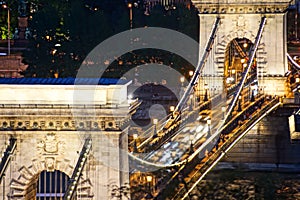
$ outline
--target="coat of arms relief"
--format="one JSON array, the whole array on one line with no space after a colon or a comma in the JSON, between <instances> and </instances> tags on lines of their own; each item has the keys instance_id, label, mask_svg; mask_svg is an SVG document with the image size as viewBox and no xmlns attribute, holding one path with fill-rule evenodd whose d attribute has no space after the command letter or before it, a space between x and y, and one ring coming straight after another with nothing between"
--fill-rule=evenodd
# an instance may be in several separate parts
<instances>
[{"instance_id":1,"label":"coat of arms relief","mask_svg":"<svg viewBox=\"0 0 300 200\"><path fill-rule=\"evenodd\" d=\"M55 163L56 165L57 158L62 156L64 153L64 147L65 143L62 141L60 141L55 133L48 133L44 138L44 139L39 141L37 145L37 148L38 154L41 160L44 161L47 171L54 171L56 168Z\"/></svg>"}]
</instances>

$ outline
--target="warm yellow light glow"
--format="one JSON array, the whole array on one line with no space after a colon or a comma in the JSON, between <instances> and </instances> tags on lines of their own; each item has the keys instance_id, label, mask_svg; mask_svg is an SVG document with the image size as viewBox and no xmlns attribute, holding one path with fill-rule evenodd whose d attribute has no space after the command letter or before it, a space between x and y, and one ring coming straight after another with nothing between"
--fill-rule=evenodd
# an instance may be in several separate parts
<instances>
[{"instance_id":1,"label":"warm yellow light glow","mask_svg":"<svg viewBox=\"0 0 300 200\"><path fill-rule=\"evenodd\" d=\"M191 76L192 77L194 73L192 70L190 71L189 72L189 76Z\"/></svg>"},{"instance_id":2,"label":"warm yellow light glow","mask_svg":"<svg viewBox=\"0 0 300 200\"><path fill-rule=\"evenodd\" d=\"M209 118L207 121L208 126L209 125L211 125L211 120Z\"/></svg>"},{"instance_id":3,"label":"warm yellow light glow","mask_svg":"<svg viewBox=\"0 0 300 200\"><path fill-rule=\"evenodd\" d=\"M183 76L181 77L180 78L180 82L183 83L185 79Z\"/></svg>"},{"instance_id":4,"label":"warm yellow light glow","mask_svg":"<svg viewBox=\"0 0 300 200\"><path fill-rule=\"evenodd\" d=\"M222 107L221 109L223 113L224 112L226 111L226 107Z\"/></svg>"},{"instance_id":5,"label":"warm yellow light glow","mask_svg":"<svg viewBox=\"0 0 300 200\"><path fill-rule=\"evenodd\" d=\"M151 182L152 181L152 177L153 176L149 175L147 177L146 175L147 182Z\"/></svg>"},{"instance_id":6,"label":"warm yellow light glow","mask_svg":"<svg viewBox=\"0 0 300 200\"><path fill-rule=\"evenodd\" d=\"M174 106L170 106L170 112L172 112L176 109L175 108Z\"/></svg>"},{"instance_id":7,"label":"warm yellow light glow","mask_svg":"<svg viewBox=\"0 0 300 200\"><path fill-rule=\"evenodd\" d=\"M206 90L208 89L208 85L206 83L204 86L205 91Z\"/></svg>"},{"instance_id":8,"label":"warm yellow light glow","mask_svg":"<svg viewBox=\"0 0 300 200\"><path fill-rule=\"evenodd\" d=\"M153 120L153 124L156 125L158 123L158 119L154 118Z\"/></svg>"}]
</instances>

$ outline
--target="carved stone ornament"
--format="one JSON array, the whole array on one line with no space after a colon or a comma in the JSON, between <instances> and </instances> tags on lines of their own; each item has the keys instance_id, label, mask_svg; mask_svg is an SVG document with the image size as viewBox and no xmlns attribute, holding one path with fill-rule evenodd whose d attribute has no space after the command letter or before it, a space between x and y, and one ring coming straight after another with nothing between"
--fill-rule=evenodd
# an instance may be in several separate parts
<instances>
[{"instance_id":1,"label":"carved stone ornament","mask_svg":"<svg viewBox=\"0 0 300 200\"><path fill-rule=\"evenodd\" d=\"M38 152L42 155L53 155L62 154L64 150L64 142L58 140L56 134L54 133L48 133L45 137L45 139L38 142L37 146Z\"/></svg>"}]
</instances>

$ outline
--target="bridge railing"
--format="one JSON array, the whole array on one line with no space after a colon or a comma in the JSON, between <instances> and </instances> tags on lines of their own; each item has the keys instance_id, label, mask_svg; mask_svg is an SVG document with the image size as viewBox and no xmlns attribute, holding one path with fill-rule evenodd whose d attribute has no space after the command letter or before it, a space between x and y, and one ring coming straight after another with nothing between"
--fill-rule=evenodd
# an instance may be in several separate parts
<instances>
[{"instance_id":1,"label":"bridge railing","mask_svg":"<svg viewBox=\"0 0 300 200\"><path fill-rule=\"evenodd\" d=\"M181 188L177 194L176 194L174 199L181 199L183 196L183 199L187 197L192 191L195 187L204 177L217 163L243 136L256 124L266 115L272 110L279 106L279 97L274 97L276 98L271 99L269 103L261 108L261 110L256 110L251 116L251 118L249 118L240 126L238 128L234 134L230 137L218 148L207 158L207 160L201 162L199 167L196 167L196 170L193 172L194 176L190 178L187 184L189 184L189 189L185 188ZM231 132L235 131L235 127L230 127L230 129L222 134L228 135ZM255 108L258 104L253 104L249 109ZM236 123L240 119L236 118L232 123Z\"/></svg>"},{"instance_id":2,"label":"bridge railing","mask_svg":"<svg viewBox=\"0 0 300 200\"><path fill-rule=\"evenodd\" d=\"M5 174L5 172L7 168L7 166L8 166L11 159L11 157L14 152L16 148L16 143L17 139L13 138L10 138L9 141L9 143L3 154L3 157L1 158L0 167L0 184Z\"/></svg>"},{"instance_id":3,"label":"bridge railing","mask_svg":"<svg viewBox=\"0 0 300 200\"><path fill-rule=\"evenodd\" d=\"M86 138L81 151L76 165L69 182L67 186L66 192L64 194L63 199L66 200L72 200L76 194L76 192L80 177L81 177L86 162L88 158L88 155L91 149L92 144L92 140L90 136L87 138Z\"/></svg>"},{"instance_id":4,"label":"bridge railing","mask_svg":"<svg viewBox=\"0 0 300 200\"><path fill-rule=\"evenodd\" d=\"M237 91L232 100L231 103L230 103L225 117L224 124L228 121L230 115L236 104L240 94L242 90L247 79L247 77L251 68L252 64L254 60L255 54L257 50L259 43L261 39L263 30L266 22L266 17L262 17L261 20L254 44L251 49L250 52L250 58L247 63L247 67L243 73L242 79L241 80L237 89ZM222 127L223 125L219 126Z\"/></svg>"},{"instance_id":5,"label":"bridge railing","mask_svg":"<svg viewBox=\"0 0 300 200\"><path fill-rule=\"evenodd\" d=\"M159 185L168 185L168 187L166 188L162 188L162 191L158 194L158 198L156 199L163 199L167 197L169 197L170 193L171 193L175 194L172 192L176 191L176 187L178 187L179 183L183 183L182 181L184 177L187 177L196 167L200 163L203 158L198 157L200 156L196 156L185 165L183 165L172 175L170 175L163 180L161 180L161 184ZM222 134L226 135L236 127L239 125L239 120L244 120L243 117L246 111L247 112L253 112L257 110L257 107L259 107L263 108L262 109L260 113L262 113L267 110L279 101L279 98L271 99L267 100L271 102L266 105L262 107L261 107L261 103L265 101L266 97L265 96L261 96L261 97L257 99L257 101L248 106L245 110L228 122L228 126L225 126L223 131ZM254 120L256 115L253 115L250 120L247 122L249 126L249 121L253 121ZM183 189L185 188L180 188L184 191L187 191ZM209 161L207 165L209 168ZM245 124L244 126L239 128L241 128L245 127ZM212 160L215 157L211 157Z\"/></svg>"}]
</instances>

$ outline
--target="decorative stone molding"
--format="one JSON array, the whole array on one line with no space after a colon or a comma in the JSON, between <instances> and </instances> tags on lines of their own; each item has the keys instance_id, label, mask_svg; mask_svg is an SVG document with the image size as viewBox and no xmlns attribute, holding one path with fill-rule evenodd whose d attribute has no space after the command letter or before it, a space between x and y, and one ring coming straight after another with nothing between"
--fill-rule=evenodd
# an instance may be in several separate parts
<instances>
[{"instance_id":1,"label":"decorative stone molding","mask_svg":"<svg viewBox=\"0 0 300 200\"><path fill-rule=\"evenodd\" d=\"M285 12L288 7L291 3L293 1L287 0L272 0L274 1L267 0L269 1L263 0L254 0L250 1L242 0L207 0L203 1L197 0L192 0L192 2L199 11L200 14L249 14L258 13L256 14L275 13L280 13Z\"/></svg>"},{"instance_id":2,"label":"decorative stone molding","mask_svg":"<svg viewBox=\"0 0 300 200\"><path fill-rule=\"evenodd\" d=\"M37 181L39 174L43 171L52 171L57 170L66 173L70 177L74 169L71 165L69 160L65 159L61 160L57 159L54 157L45 157L45 159L33 160L31 165L29 167L23 166L19 169L19 175L17 179L11 179L10 186L9 199L14 200L24 199L29 190L33 190L28 187L35 185L31 183ZM82 197L86 199L92 199L93 195L92 188L92 184L90 180L82 177L79 183L77 195Z\"/></svg>"},{"instance_id":3,"label":"decorative stone molding","mask_svg":"<svg viewBox=\"0 0 300 200\"><path fill-rule=\"evenodd\" d=\"M224 74L224 70L225 54L227 46L233 39L238 38L246 38L253 42L254 42L255 38L255 34L251 31L244 29L241 28L236 31L232 31L230 34L226 35L220 36L220 42L216 44L216 48L215 53L216 57L215 58L215 65L216 63L218 69L217 71L219 76L223 75ZM256 56L258 63L261 69L262 68L267 64L266 55L267 53L265 49L265 45L263 43L259 43L258 50L257 49ZM238 20L233 23L238 27L243 27L243 25L238 26ZM247 23L247 21L244 22Z\"/></svg>"},{"instance_id":4,"label":"decorative stone molding","mask_svg":"<svg viewBox=\"0 0 300 200\"><path fill-rule=\"evenodd\" d=\"M39 142L37 145L37 151L39 152L40 156L42 156L47 155L45 156L52 155L62 155L64 152L64 142L58 140L58 139L55 133L48 133L45 137L45 139L40 141Z\"/></svg>"}]
</instances>

